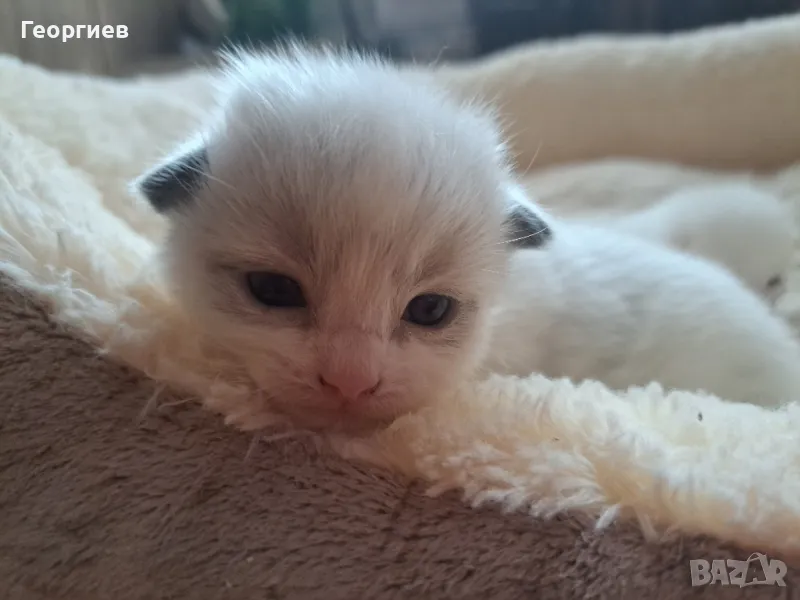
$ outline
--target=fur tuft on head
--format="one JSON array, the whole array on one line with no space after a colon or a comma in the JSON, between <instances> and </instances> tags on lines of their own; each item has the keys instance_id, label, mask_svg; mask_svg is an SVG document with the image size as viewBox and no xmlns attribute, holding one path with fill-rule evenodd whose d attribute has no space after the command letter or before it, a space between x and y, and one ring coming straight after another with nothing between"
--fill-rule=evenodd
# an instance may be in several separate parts
<instances>
[{"instance_id":1,"label":"fur tuft on head","mask_svg":"<svg viewBox=\"0 0 800 600\"><path fill-rule=\"evenodd\" d=\"M140 179L139 190L172 221L164 257L180 303L216 338L238 353L277 411L308 427L354 428L384 423L450 390L479 360L486 340L490 308L505 279L510 252L523 248L541 248L551 232L513 179L499 130L490 110L452 98L420 73L403 72L373 56L294 45L271 53L230 53L223 77L224 102L219 115L203 134L203 145L190 144Z\"/></svg>"}]
</instances>

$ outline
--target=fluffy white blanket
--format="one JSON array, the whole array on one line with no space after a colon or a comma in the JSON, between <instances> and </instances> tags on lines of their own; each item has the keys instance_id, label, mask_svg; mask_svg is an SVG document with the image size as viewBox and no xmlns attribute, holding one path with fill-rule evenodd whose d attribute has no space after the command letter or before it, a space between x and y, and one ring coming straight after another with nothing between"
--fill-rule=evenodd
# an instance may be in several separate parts
<instances>
[{"instance_id":1,"label":"fluffy white blanket","mask_svg":"<svg viewBox=\"0 0 800 600\"><path fill-rule=\"evenodd\" d=\"M686 393L664 394L657 386L616 395L595 382L579 386L535 376L525 380L496 378L481 384L466 383L460 395L400 420L386 432L360 441L331 440L345 456L364 459L428 480L434 492L458 488L473 502L497 501L507 508L543 516L570 509L589 513L603 526L622 514L636 517L648 536L671 530L715 535L765 551L800 550L800 405L775 412ZM265 407L241 369L180 316L158 278L154 255L165 224L128 190L128 182L189 130L213 100L208 75L192 72L174 78L116 82L49 72L0 56L0 272L51 307L53 318L75 329L113 357L143 371L159 383L188 390L236 426L249 430L259 425ZM440 68L441 80L466 94L491 94L505 107L523 168L539 150L543 164L623 154L705 165L784 169L776 174L718 173L637 160L618 160L533 170L528 181L544 203L561 212L621 211L653 201L658 195L698 180L742 176L757 180L800 209L800 168L789 165L800 156L800 17L665 38L593 39L549 46L533 46L471 66ZM788 317L800 317L800 281L794 280L783 308Z\"/></svg>"}]
</instances>

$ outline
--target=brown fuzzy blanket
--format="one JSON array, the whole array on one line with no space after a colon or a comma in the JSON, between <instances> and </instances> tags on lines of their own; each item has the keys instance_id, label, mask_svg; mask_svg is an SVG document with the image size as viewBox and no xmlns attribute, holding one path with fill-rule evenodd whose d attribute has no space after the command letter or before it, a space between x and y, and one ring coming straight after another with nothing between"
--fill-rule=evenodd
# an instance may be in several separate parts
<instances>
[{"instance_id":1,"label":"brown fuzzy blanket","mask_svg":"<svg viewBox=\"0 0 800 600\"><path fill-rule=\"evenodd\" d=\"M295 440L263 443L248 455L250 437L223 427L219 419L189 404L161 408L139 419L153 391L153 383L98 356L92 349L50 323L35 304L3 286L0 295L0 598L11 600L310 599L392 599L645 598L800 598L791 586L798 576L793 569L786 578L788 587L691 587L689 559L747 558L749 552L706 539L682 539L660 545L644 544L639 528L619 525L597 534L584 522L566 517L545 521L465 506L457 497L427 498L421 486L342 461Z\"/></svg>"}]
</instances>

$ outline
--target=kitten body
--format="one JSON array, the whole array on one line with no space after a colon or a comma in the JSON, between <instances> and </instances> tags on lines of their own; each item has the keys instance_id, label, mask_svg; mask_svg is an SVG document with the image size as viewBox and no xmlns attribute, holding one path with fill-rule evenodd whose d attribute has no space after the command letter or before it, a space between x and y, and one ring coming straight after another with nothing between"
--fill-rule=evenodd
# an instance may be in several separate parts
<instances>
[{"instance_id":1,"label":"kitten body","mask_svg":"<svg viewBox=\"0 0 800 600\"><path fill-rule=\"evenodd\" d=\"M623 232L710 260L728 269L748 287L771 303L775 303L785 291L785 283L792 263L797 233L793 216L775 196L751 184L738 182L732 183L691 186L668 195L648 208L623 216L605 220L606 225Z\"/></svg>"},{"instance_id":2,"label":"kitten body","mask_svg":"<svg viewBox=\"0 0 800 600\"><path fill-rule=\"evenodd\" d=\"M551 241L539 252L520 252L513 257L508 284L493 317L493 336L482 367L485 372L498 372L523 376L533 372L576 380L596 379L619 391L656 381L669 389L704 391L727 399L771 406L800 399L800 350L790 327L774 315L760 298L748 290L730 273L711 262L599 226L569 222L556 222L550 217Z\"/></svg>"},{"instance_id":3,"label":"kitten body","mask_svg":"<svg viewBox=\"0 0 800 600\"><path fill-rule=\"evenodd\" d=\"M637 262L627 255L638 248L632 241L618 248L609 236L596 257L574 229L542 259L553 238L546 222L515 181L498 126L489 109L450 96L421 73L404 73L372 57L294 47L282 52L231 56L222 85L221 106L204 130L142 176L135 186L170 222L162 260L177 301L206 334L241 358L275 413L302 427L353 430L376 427L449 393L474 375L488 351L502 371L526 374L541 368L579 378L595 374L623 387L666 373L671 384L721 389L724 376L734 376L745 350L728 363L720 356L708 371L651 368L661 360L685 361L691 352L667 331L672 316L705 351L726 352L724 345L734 338L766 353L749 367L762 381L781 370L766 359L793 350L780 325L757 309L748 317L752 296L710 267L711 278L722 279L725 292L711 292L713 299L734 305L725 314L746 314L736 334L701 339L697 331L717 308L711 300L683 312L672 306L715 286L695 273L665 284L678 267L657 272L663 259ZM598 368L598 363L617 363L625 357L632 362L615 370ZM633 324L657 323L645 337ZM766 390L769 403L783 394L783 388ZM633 354L638 344L650 354L649 362ZM653 301L645 298L653 285L663 290Z\"/></svg>"}]
</instances>

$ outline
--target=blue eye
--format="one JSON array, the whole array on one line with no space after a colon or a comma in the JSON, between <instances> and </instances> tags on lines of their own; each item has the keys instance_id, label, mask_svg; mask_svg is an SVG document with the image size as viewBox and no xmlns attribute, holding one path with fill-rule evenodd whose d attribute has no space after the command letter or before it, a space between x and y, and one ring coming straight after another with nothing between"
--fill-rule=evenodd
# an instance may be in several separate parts
<instances>
[{"instance_id":1,"label":"blue eye","mask_svg":"<svg viewBox=\"0 0 800 600\"><path fill-rule=\"evenodd\" d=\"M441 327L447 324L451 319L455 313L456 303L454 299L446 296L435 294L423 294L412 299L407 306L404 312L403 319L419 326L429 328Z\"/></svg>"},{"instance_id":2,"label":"blue eye","mask_svg":"<svg viewBox=\"0 0 800 600\"><path fill-rule=\"evenodd\" d=\"M272 308L304 308L307 304L302 289L299 283L293 279L280 274L269 272L248 272L246 276L247 287L253 298L264 306Z\"/></svg>"}]
</instances>

